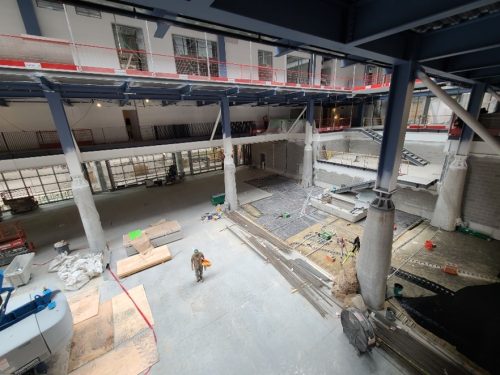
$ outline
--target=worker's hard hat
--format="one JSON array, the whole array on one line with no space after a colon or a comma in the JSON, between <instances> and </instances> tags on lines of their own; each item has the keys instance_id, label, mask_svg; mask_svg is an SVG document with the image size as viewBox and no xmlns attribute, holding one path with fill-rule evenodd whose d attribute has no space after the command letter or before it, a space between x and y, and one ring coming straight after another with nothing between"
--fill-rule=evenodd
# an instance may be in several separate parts
<instances>
[{"instance_id":1,"label":"worker's hard hat","mask_svg":"<svg viewBox=\"0 0 500 375\"><path fill-rule=\"evenodd\" d=\"M199 252L198 249L194 249L194 252L195 254Z\"/></svg>"}]
</instances>

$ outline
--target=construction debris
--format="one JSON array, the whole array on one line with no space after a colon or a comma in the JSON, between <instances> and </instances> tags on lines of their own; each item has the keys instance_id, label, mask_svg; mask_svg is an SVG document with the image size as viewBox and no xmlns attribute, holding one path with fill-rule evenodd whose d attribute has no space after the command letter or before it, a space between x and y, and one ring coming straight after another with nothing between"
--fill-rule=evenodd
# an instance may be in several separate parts
<instances>
[{"instance_id":1,"label":"construction debris","mask_svg":"<svg viewBox=\"0 0 500 375\"><path fill-rule=\"evenodd\" d=\"M343 302L347 295L354 294L359 290L359 285L356 273L356 269L355 262L351 261L352 262L347 263L333 279L332 294L339 300Z\"/></svg>"},{"instance_id":2,"label":"construction debris","mask_svg":"<svg viewBox=\"0 0 500 375\"><path fill-rule=\"evenodd\" d=\"M83 256L78 255L80 254L70 255L63 253L54 258L49 265L49 272L57 272L60 279L64 282L66 290L78 290L86 284L93 278L103 273L102 254L90 254Z\"/></svg>"}]
</instances>

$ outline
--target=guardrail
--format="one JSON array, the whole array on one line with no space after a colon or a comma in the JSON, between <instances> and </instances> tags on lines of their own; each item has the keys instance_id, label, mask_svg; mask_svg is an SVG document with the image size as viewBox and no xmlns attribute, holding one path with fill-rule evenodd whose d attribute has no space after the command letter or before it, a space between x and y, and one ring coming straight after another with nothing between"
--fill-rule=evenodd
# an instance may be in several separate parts
<instances>
[{"instance_id":1,"label":"guardrail","mask_svg":"<svg viewBox=\"0 0 500 375\"><path fill-rule=\"evenodd\" d=\"M134 50L27 35L18 35L0 34L0 66L44 70L54 70L106 74L139 76L191 80L274 86L311 88L340 91L350 91L354 77L336 70L331 74L312 73L302 70L277 68L265 66L217 60L213 58L172 55L145 50Z\"/></svg>"},{"instance_id":2,"label":"guardrail","mask_svg":"<svg viewBox=\"0 0 500 375\"><path fill-rule=\"evenodd\" d=\"M205 141L210 139L212 134L214 122L196 123L165 125L141 126L138 132L127 132L126 126L107 127L88 129L72 129L75 140L80 147L107 145L128 145L135 147L143 145L167 143L185 141ZM50 130L42 131L0 132L0 154L7 155L18 155L23 152L36 151L45 151L49 152L61 149L56 131ZM268 130L263 124L252 121L236 121L231 123L232 137L250 137L262 134ZM220 139L222 135L222 130L219 123L214 134L214 139ZM273 129L272 133L280 133L281 129ZM283 132L289 130L284 128Z\"/></svg>"}]
</instances>

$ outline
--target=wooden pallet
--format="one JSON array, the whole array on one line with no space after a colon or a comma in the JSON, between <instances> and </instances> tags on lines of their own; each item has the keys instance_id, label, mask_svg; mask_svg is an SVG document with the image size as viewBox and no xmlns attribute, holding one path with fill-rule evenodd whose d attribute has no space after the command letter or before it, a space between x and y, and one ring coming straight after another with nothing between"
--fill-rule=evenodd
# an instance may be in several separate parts
<instances>
[{"instance_id":1,"label":"wooden pallet","mask_svg":"<svg viewBox=\"0 0 500 375\"><path fill-rule=\"evenodd\" d=\"M117 262L117 273L120 278L123 278L152 267L170 260L173 259L167 245L164 245L159 247L151 249L148 253L135 255L122 259Z\"/></svg>"}]
</instances>

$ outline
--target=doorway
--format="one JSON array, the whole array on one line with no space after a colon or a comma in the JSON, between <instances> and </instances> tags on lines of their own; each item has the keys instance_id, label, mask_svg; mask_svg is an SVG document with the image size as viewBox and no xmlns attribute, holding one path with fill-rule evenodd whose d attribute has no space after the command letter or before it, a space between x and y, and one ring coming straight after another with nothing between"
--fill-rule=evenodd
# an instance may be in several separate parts
<instances>
[{"instance_id":1,"label":"doorway","mask_svg":"<svg viewBox=\"0 0 500 375\"><path fill-rule=\"evenodd\" d=\"M137 110L123 110L123 114L127 136L129 141L141 141L142 139Z\"/></svg>"}]
</instances>

